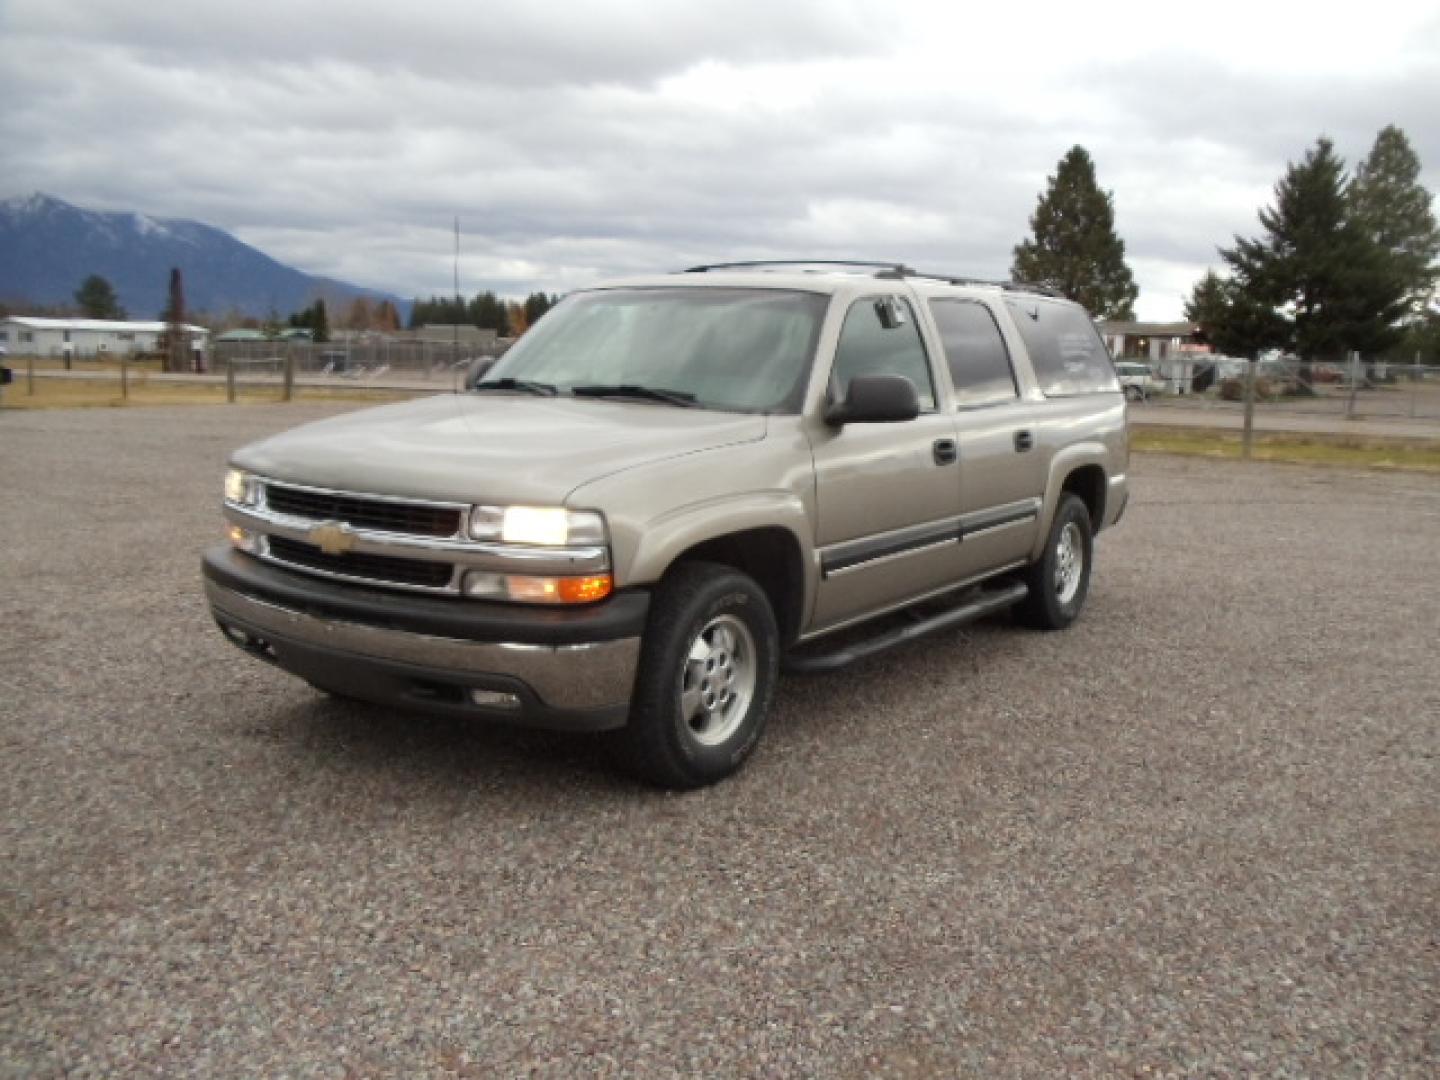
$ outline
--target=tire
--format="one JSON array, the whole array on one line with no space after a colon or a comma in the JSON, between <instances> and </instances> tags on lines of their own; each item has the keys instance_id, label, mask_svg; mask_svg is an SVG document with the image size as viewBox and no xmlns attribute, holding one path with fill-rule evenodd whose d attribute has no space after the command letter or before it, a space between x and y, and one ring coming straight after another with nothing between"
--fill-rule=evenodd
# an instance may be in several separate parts
<instances>
[{"instance_id":1,"label":"tire","mask_svg":"<svg viewBox=\"0 0 1440 1080\"><path fill-rule=\"evenodd\" d=\"M1065 629L1078 617L1087 597L1093 559L1093 532L1089 513L1084 502L1075 493L1062 493L1056 509L1041 558L1026 568L1023 579L1029 588L1029 595L1017 607L1017 616L1022 623L1037 629L1051 631Z\"/></svg>"},{"instance_id":2,"label":"tire","mask_svg":"<svg viewBox=\"0 0 1440 1080\"><path fill-rule=\"evenodd\" d=\"M713 783L737 771L755 747L765 726L778 672L779 647L776 620L764 591L749 577L729 567L707 563L687 563L672 570L657 588L645 634L629 719L626 726L613 734L621 766L636 777L666 788L687 790Z\"/></svg>"},{"instance_id":3,"label":"tire","mask_svg":"<svg viewBox=\"0 0 1440 1080\"><path fill-rule=\"evenodd\" d=\"M1124 394L1127 400L1134 402L1143 402L1145 399L1145 393L1141 388L1133 386L1128 386L1124 388Z\"/></svg>"}]
</instances>

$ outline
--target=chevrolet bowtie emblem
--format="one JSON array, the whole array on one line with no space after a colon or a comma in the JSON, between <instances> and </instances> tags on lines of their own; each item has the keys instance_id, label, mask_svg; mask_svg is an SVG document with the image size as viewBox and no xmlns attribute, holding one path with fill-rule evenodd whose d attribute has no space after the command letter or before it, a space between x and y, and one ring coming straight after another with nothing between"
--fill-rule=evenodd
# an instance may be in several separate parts
<instances>
[{"instance_id":1,"label":"chevrolet bowtie emblem","mask_svg":"<svg viewBox=\"0 0 1440 1080\"><path fill-rule=\"evenodd\" d=\"M312 528L308 534L308 540L328 556L339 556L354 549L356 542L355 534L345 524L338 522L326 522Z\"/></svg>"}]
</instances>

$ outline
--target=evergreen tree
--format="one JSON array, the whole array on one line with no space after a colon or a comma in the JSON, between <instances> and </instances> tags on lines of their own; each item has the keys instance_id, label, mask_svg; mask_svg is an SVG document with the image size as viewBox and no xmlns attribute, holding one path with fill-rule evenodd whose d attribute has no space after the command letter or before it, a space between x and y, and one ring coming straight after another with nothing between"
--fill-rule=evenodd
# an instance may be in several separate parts
<instances>
[{"instance_id":1,"label":"evergreen tree","mask_svg":"<svg viewBox=\"0 0 1440 1080\"><path fill-rule=\"evenodd\" d=\"M1131 319L1138 289L1124 258L1124 242L1115 234L1113 197L1099 188L1092 159L1083 147L1076 145L1062 158L1030 220L1032 236L1015 247L1011 275L1018 281L1050 284L1081 304L1096 318Z\"/></svg>"},{"instance_id":2,"label":"evergreen tree","mask_svg":"<svg viewBox=\"0 0 1440 1080\"><path fill-rule=\"evenodd\" d=\"M1299 354L1306 367L1317 358L1342 359L1346 351L1381 352L1398 338L1394 324L1404 309L1406 284L1390 256L1350 214L1343 161L1334 154L1332 142L1322 137L1299 164L1291 163L1275 188L1275 205L1258 213L1266 235L1252 239L1237 237L1235 247L1219 251L1247 302L1277 312L1285 323L1284 345Z\"/></svg>"},{"instance_id":3,"label":"evergreen tree","mask_svg":"<svg viewBox=\"0 0 1440 1080\"><path fill-rule=\"evenodd\" d=\"M432 297L428 300L415 299L411 307L410 328L414 329L426 325L462 325L474 322L472 308L461 297Z\"/></svg>"},{"instance_id":4,"label":"evergreen tree","mask_svg":"<svg viewBox=\"0 0 1440 1080\"><path fill-rule=\"evenodd\" d=\"M1186 318L1199 325L1202 339L1222 355L1256 358L1265 349L1284 345L1287 339L1287 323L1274 309L1248 295L1234 280L1223 278L1208 270L1196 285L1184 309Z\"/></svg>"},{"instance_id":5,"label":"evergreen tree","mask_svg":"<svg viewBox=\"0 0 1440 1080\"><path fill-rule=\"evenodd\" d=\"M306 329L310 331L311 340L317 343L324 343L330 341L327 309L323 299L317 299L312 304L289 316L288 323L293 328ZM278 336L279 329L277 316L275 332L266 336Z\"/></svg>"},{"instance_id":6,"label":"evergreen tree","mask_svg":"<svg viewBox=\"0 0 1440 1080\"><path fill-rule=\"evenodd\" d=\"M1357 222L1379 246L1390 254L1398 272L1407 282L1407 313L1416 317L1425 311L1440 274L1435 262L1440 255L1440 229L1432 210L1432 195L1420 182L1420 162L1403 131L1391 124L1380 131L1369 155L1357 168L1349 189L1350 210Z\"/></svg>"},{"instance_id":7,"label":"evergreen tree","mask_svg":"<svg viewBox=\"0 0 1440 1080\"><path fill-rule=\"evenodd\" d=\"M321 298L316 300L312 306L312 321L311 325L313 330L312 340L317 343L328 343L331 339L325 300Z\"/></svg>"},{"instance_id":8,"label":"evergreen tree","mask_svg":"<svg viewBox=\"0 0 1440 1080\"><path fill-rule=\"evenodd\" d=\"M94 319L115 320L123 320L128 316L120 304L112 286L104 277L92 274L86 278L74 295L83 317Z\"/></svg>"},{"instance_id":9,"label":"evergreen tree","mask_svg":"<svg viewBox=\"0 0 1440 1080\"><path fill-rule=\"evenodd\" d=\"M527 326L532 326L558 301L558 297L547 296L544 292L536 292L531 294L526 298L523 308Z\"/></svg>"},{"instance_id":10,"label":"evergreen tree","mask_svg":"<svg viewBox=\"0 0 1440 1080\"><path fill-rule=\"evenodd\" d=\"M506 305L493 291L488 290L479 294L471 301L467 320L482 329L493 329L501 336L507 336L510 332L510 321Z\"/></svg>"}]
</instances>

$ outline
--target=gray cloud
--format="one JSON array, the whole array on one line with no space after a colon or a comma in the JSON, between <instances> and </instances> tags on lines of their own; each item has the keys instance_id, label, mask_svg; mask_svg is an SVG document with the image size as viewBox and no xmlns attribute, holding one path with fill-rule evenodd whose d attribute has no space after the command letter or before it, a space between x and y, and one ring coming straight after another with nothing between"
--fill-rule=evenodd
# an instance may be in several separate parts
<instances>
[{"instance_id":1,"label":"gray cloud","mask_svg":"<svg viewBox=\"0 0 1440 1080\"><path fill-rule=\"evenodd\" d=\"M303 269L412 294L449 291L452 217L459 215L465 235L464 288L564 290L601 276L739 256L871 256L990 276L1004 275L1048 173L1075 142L1091 149L1142 287L1141 314L1178 317L1181 296L1234 232L1249 232L1282 169L1324 133L1354 162L1386 122L1406 128L1434 184L1440 159L1440 22L1421 5L1382 4L1389 33L1305 24L1303 60L1270 53L1224 26L1195 29L1183 49L1153 47L1166 18L1143 4L1105 19L1064 6L1018 16L917 4L833 3L425 5L249 3L143 10L125 3L13 0L0 13L0 136L8 194L37 188L83 204L205 219ZM1248 6L1219 2L1215 16L1250 17Z\"/></svg>"}]
</instances>

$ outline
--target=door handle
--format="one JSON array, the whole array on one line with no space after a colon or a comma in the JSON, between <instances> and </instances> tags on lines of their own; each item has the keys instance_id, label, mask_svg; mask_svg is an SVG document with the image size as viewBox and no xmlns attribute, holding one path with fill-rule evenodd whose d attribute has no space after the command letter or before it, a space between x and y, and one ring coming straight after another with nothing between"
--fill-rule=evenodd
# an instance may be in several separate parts
<instances>
[{"instance_id":1,"label":"door handle","mask_svg":"<svg viewBox=\"0 0 1440 1080\"><path fill-rule=\"evenodd\" d=\"M955 441L951 439L940 439L935 441L932 448L934 460L937 465L945 465L953 463L957 460L957 447Z\"/></svg>"},{"instance_id":2,"label":"door handle","mask_svg":"<svg viewBox=\"0 0 1440 1080\"><path fill-rule=\"evenodd\" d=\"M1034 437L1033 432L1026 430L1016 431L1014 438L1014 443L1016 451L1022 453L1031 450L1034 446Z\"/></svg>"}]
</instances>

